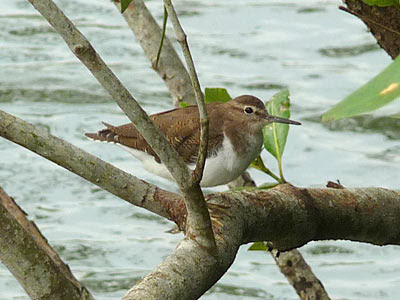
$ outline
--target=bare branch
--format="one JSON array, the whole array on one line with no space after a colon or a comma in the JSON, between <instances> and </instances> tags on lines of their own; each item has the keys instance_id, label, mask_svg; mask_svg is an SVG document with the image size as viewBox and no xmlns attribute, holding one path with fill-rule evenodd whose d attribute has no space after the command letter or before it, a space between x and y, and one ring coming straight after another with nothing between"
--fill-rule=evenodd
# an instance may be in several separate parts
<instances>
[{"instance_id":1,"label":"bare branch","mask_svg":"<svg viewBox=\"0 0 400 300\"><path fill-rule=\"evenodd\" d=\"M136 37L152 65L153 68L164 81L169 90L176 107L182 101L189 103L196 103L194 91L187 71L167 36L166 35L161 53L159 64L155 69L155 63L157 55L157 50L160 43L161 35L161 30L157 23L142 0L134 0L130 5L123 15L128 25ZM114 3L120 11L120 1L114 1Z\"/></svg>"},{"instance_id":2,"label":"bare branch","mask_svg":"<svg viewBox=\"0 0 400 300\"><path fill-rule=\"evenodd\" d=\"M233 260L240 245L252 241L269 241L282 252L303 245L312 240L335 239L344 239L380 245L393 244L400 245L400 192L377 188L355 189L307 189L297 188L287 184L283 184L269 191L258 190L213 194L207 197L213 221L219 255L218 260L189 239L182 241L176 250L153 271L128 292L123 300L144 299L196 299L205 292L226 272ZM314 292L322 297L324 295L319 288L324 288L313 281L316 288ZM307 274L307 282L311 282L310 271L305 269L305 273L299 274ZM296 291L304 294L304 286L298 285ZM282 254L284 264L286 257ZM290 259L296 259L292 255Z\"/></svg>"},{"instance_id":3,"label":"bare branch","mask_svg":"<svg viewBox=\"0 0 400 300\"><path fill-rule=\"evenodd\" d=\"M232 263L237 252L237 248L225 247L218 247L222 250L228 250L224 252L219 251L219 255L218 259L207 252L191 240L186 239L181 242L173 253L168 257L154 270L134 286L123 298L123 300L163 299L169 299L184 300L197 299L205 292L222 276Z\"/></svg>"},{"instance_id":4,"label":"bare branch","mask_svg":"<svg viewBox=\"0 0 400 300\"><path fill-rule=\"evenodd\" d=\"M32 5L46 18L51 25L61 36L65 41L71 50L92 73L95 77L109 93L134 124L163 162L171 173L179 185L183 187L190 186L188 182L189 173L186 165L177 152L167 141L157 126L154 125L140 106L100 57L88 41L77 29L74 25L53 2L52 0L38 0L32 1Z\"/></svg>"},{"instance_id":5,"label":"bare branch","mask_svg":"<svg viewBox=\"0 0 400 300\"><path fill-rule=\"evenodd\" d=\"M306 262L299 250L293 248L292 250L281 253L276 250L270 252L282 274L284 275L300 297L306 300L313 299L328 300L330 299L325 289L320 280L316 276ZM247 172L228 185L232 189L245 186L256 187L255 183ZM278 258L278 253L280 254Z\"/></svg>"},{"instance_id":6,"label":"bare branch","mask_svg":"<svg viewBox=\"0 0 400 300\"><path fill-rule=\"evenodd\" d=\"M223 275L233 261L236 251L241 244L263 240L272 242L273 246L282 251L298 247L312 240L333 239L347 239L380 245L391 244L400 245L400 193L380 188L354 189L302 189L285 184L268 191L257 190L212 194L208 195L208 203L211 212L218 249L218 259L208 251L190 239L185 239L174 253L132 290L129 295L144 294L165 293L165 287L171 284L170 278L176 278L177 287L168 289L168 293L176 293L169 299L192 299L197 295L202 294ZM123 194L136 195L137 191L116 181L117 173L110 173L111 166L104 165L101 161L86 160L82 152L76 152L73 146L64 142L58 146L53 144L57 139L20 120L1 112L0 117L0 135L22 145L28 145L30 149L56 162L86 178L90 178L98 183L109 180L112 186ZM185 222L185 212L181 201L160 201L156 195L153 200L142 194L143 206L153 211L160 211L162 215L168 215L182 227ZM122 176L135 181L139 185L144 183L127 174ZM88 174L104 174L105 176L96 177ZM163 195L177 199L172 193ZM156 200L155 208L148 204ZM193 272L193 263L199 272ZM141 205L136 198L135 205ZM157 278L157 285L151 285ZM67 156L65 163L60 162ZM192 274L186 279L190 270ZM185 294L189 298L181 298Z\"/></svg>"},{"instance_id":7,"label":"bare branch","mask_svg":"<svg viewBox=\"0 0 400 300\"><path fill-rule=\"evenodd\" d=\"M198 156L194 173L193 171L194 182L200 183L203 173L205 162L207 156L208 140L208 136L209 122L203 95L201 91L200 85L195 68L194 63L192 58L187 40L187 37L179 21L171 0L164 0L164 4L166 8L175 32L177 40L181 46L185 59L196 98L196 100L199 110L201 134L200 137L200 143Z\"/></svg>"},{"instance_id":8,"label":"bare branch","mask_svg":"<svg viewBox=\"0 0 400 300\"><path fill-rule=\"evenodd\" d=\"M153 69L161 35L161 30L147 9L142 0L134 0L123 14L128 24L139 41L147 56L152 63ZM189 75L167 37L162 50L159 67L156 71L164 80L172 95L179 94L183 91L189 95L190 90L190 99L185 99L185 101L194 102L194 91L191 84ZM190 217L196 214L196 216L191 223L192 217L188 220L189 224L188 228L190 232L187 233L194 238L197 234L189 228L197 227L199 231L204 231L206 236L211 237L211 224L206 206L203 200L203 195L197 187L193 193L198 196L189 203L187 202ZM206 152L202 151L200 146L200 156L197 163L203 163L200 168L196 167L197 174L202 174ZM180 84L174 84L166 74L173 74L172 78ZM201 140L208 142L204 135L206 131L202 130ZM197 79L198 88L197 92L202 98L202 95ZM202 147L206 149L207 145L203 142ZM199 182L201 178L197 175L196 181ZM119 9L119 3L114 2ZM194 70L194 76L197 77ZM207 224L205 228L203 224Z\"/></svg>"},{"instance_id":9,"label":"bare branch","mask_svg":"<svg viewBox=\"0 0 400 300\"><path fill-rule=\"evenodd\" d=\"M103 61L85 37L78 31L74 25L53 2L52 0L36 0L31 2L34 7L41 13L62 37L72 51L92 73L109 93L133 123L173 176L184 196L188 214L187 229L186 234L191 238L195 239L199 244L213 252L215 251L215 242L211 227L211 223L201 190L199 185L194 182L185 163L174 148L168 143L164 135L153 123L137 102Z\"/></svg>"},{"instance_id":10,"label":"bare branch","mask_svg":"<svg viewBox=\"0 0 400 300\"><path fill-rule=\"evenodd\" d=\"M0 136L20 145L48 159L83 178L125 200L135 205L139 206L171 220L176 219L178 207L183 206L182 199L179 195L160 189L121 170L113 166L67 142L52 135L48 132L0 110Z\"/></svg>"},{"instance_id":11,"label":"bare branch","mask_svg":"<svg viewBox=\"0 0 400 300\"><path fill-rule=\"evenodd\" d=\"M23 210L6 194L4 190L0 187L0 227L2 230L0 236L0 261L4 263L32 299L49 299L72 300L91 300L93 298L87 289L80 284L78 280L74 277L69 268L47 242L34 223L28 220Z\"/></svg>"},{"instance_id":12,"label":"bare branch","mask_svg":"<svg viewBox=\"0 0 400 300\"><path fill-rule=\"evenodd\" d=\"M400 245L400 192L379 188L327 189L298 188L287 184L282 184L268 191L253 191L230 194L229 202L232 208L232 216L243 218L245 230L243 243L254 241L270 241L277 250L284 251L299 247L311 241L331 239L342 239L370 243L376 245ZM218 200L218 193L212 196L212 203L227 203L224 199Z\"/></svg>"},{"instance_id":13,"label":"bare branch","mask_svg":"<svg viewBox=\"0 0 400 300\"><path fill-rule=\"evenodd\" d=\"M271 254L281 271L285 276L293 287L298 295L303 300L317 299L322 300L331 300L320 280L316 277L311 268L306 262L301 254L297 249L294 249L289 251L281 253L275 250L271 251Z\"/></svg>"},{"instance_id":14,"label":"bare branch","mask_svg":"<svg viewBox=\"0 0 400 300\"><path fill-rule=\"evenodd\" d=\"M165 41L163 46L161 60L159 64L159 68L154 68L154 63L156 55L156 50L159 45L159 41L161 34L161 30L148 10L142 0L134 0L130 8L123 14L128 24L134 33L152 64L153 68L164 80L174 100L175 104L176 94L181 91L180 86L173 84L174 80L179 78L179 84L183 84L183 89L192 94L194 100L194 95L189 76L181 61L170 43L169 39L165 36ZM327 295L322 283L317 279L311 269L303 266L308 266L298 249L294 249L283 253L280 260L276 259L277 264L281 271L288 279L298 294L307 295L314 293L314 295ZM256 186L246 171L243 175L229 185L230 189L240 186ZM311 289L308 284L305 292L303 288L305 285L297 284L294 278L301 278L299 277L308 278L307 283L312 282ZM289 268L286 263L289 259L294 262L290 267L290 272L286 272ZM166 73L175 73L171 79ZM120 8L119 2L114 2L119 10ZM164 56L168 58L163 61ZM174 60L176 62L170 63Z\"/></svg>"}]
</instances>

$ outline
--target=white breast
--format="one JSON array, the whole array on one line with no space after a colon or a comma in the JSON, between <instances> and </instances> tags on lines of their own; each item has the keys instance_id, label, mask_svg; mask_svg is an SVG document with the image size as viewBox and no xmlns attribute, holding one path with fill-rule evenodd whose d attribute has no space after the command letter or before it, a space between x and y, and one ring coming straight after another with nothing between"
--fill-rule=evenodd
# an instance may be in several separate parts
<instances>
[{"instance_id":1,"label":"white breast","mask_svg":"<svg viewBox=\"0 0 400 300\"><path fill-rule=\"evenodd\" d=\"M218 152L216 156L207 158L201 184L202 187L208 187L226 184L235 179L243 173L254 159L259 155L262 145L262 140L257 139L255 138L249 141L249 150L243 155L239 157L235 152L232 144L229 138L225 136L221 149ZM194 169L194 165L190 165L189 168Z\"/></svg>"},{"instance_id":2,"label":"white breast","mask_svg":"<svg viewBox=\"0 0 400 300\"><path fill-rule=\"evenodd\" d=\"M207 158L201 183L201 187L209 187L227 184L241 175L255 158L259 155L262 145L262 140L255 138L249 141L249 151L240 157L237 156L234 150L231 142L229 138L225 136L223 143L216 156L214 156ZM153 157L147 153L118 144L121 147L130 153L138 159L141 160L145 169L150 172L166 179L173 180L167 168L162 164L157 163ZM192 171L195 167L195 164L191 164L188 166Z\"/></svg>"}]
</instances>

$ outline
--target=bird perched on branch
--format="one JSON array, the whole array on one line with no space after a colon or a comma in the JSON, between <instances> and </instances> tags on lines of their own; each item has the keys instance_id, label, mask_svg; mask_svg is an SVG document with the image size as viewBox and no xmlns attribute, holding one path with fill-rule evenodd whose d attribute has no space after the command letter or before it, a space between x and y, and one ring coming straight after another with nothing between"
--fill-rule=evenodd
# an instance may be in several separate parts
<instances>
[{"instance_id":1,"label":"bird perched on branch","mask_svg":"<svg viewBox=\"0 0 400 300\"><path fill-rule=\"evenodd\" d=\"M209 121L209 133L207 157L201 182L201 187L208 187L226 184L240 176L260 153L262 149L263 141L262 127L274 122L298 125L302 123L269 115L263 102L254 96L244 95L224 103L217 102L206 104ZM199 115L197 106L188 106L151 115L150 119L156 124L186 163L190 169L194 169L199 149L200 131ZM104 122L106 128L94 133L85 133L87 137L93 140L116 143L139 159L147 170L162 177L172 180L172 176L156 154L132 123L119 126L113 126Z\"/></svg>"}]
</instances>

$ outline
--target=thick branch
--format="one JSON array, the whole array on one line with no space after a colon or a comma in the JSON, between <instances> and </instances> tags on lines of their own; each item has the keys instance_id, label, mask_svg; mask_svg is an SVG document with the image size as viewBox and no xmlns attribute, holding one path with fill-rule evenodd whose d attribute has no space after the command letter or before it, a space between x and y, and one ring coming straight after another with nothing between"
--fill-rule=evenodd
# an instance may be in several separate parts
<instances>
[{"instance_id":1,"label":"thick branch","mask_svg":"<svg viewBox=\"0 0 400 300\"><path fill-rule=\"evenodd\" d=\"M226 252L219 251L219 255L218 260L196 244L192 240L186 239L181 242L173 253L168 257L152 272L135 285L123 298L123 300L171 299L188 300L197 299L209 289L226 271L234 260L237 250L233 245L227 245L223 247L219 247L219 250L226 250Z\"/></svg>"},{"instance_id":2,"label":"thick branch","mask_svg":"<svg viewBox=\"0 0 400 300\"><path fill-rule=\"evenodd\" d=\"M161 30L157 23L147 8L142 0L134 0L130 5L123 15L127 23L133 32L151 63L152 67L164 81L172 97L175 107L182 101L195 104L195 96L188 72L180 59L167 36L165 38L157 69L155 66L158 48L160 44L161 34ZM115 4L120 11L120 1L114 1Z\"/></svg>"},{"instance_id":3,"label":"thick branch","mask_svg":"<svg viewBox=\"0 0 400 300\"><path fill-rule=\"evenodd\" d=\"M154 63L156 60L157 50L161 36L161 30L142 0L134 0L130 6L123 15L134 33L152 64L153 68L160 76L168 87L176 106L176 97L178 101L183 99L178 97L180 92L190 92L194 103L194 94L192 86L190 84L190 77L166 36L165 39L159 63L158 68L154 68ZM329 299L320 281L318 280L297 249L283 253L280 260L276 259L277 264L282 273L286 276L298 294L304 297L311 295L326 297L323 299ZM234 188L238 186L256 186L246 171L245 173L231 184L229 188ZM298 284L300 278L306 278L306 284ZM285 262L290 261L295 262L290 267ZM114 2L118 8L120 11L120 6L119 2ZM168 74L175 74L169 77ZM284 257L285 263L282 263Z\"/></svg>"},{"instance_id":4,"label":"thick branch","mask_svg":"<svg viewBox=\"0 0 400 300\"><path fill-rule=\"evenodd\" d=\"M191 241L183 241L174 253L170 256L131 290L124 299L195 299L208 290L226 271L233 261L239 245L252 241L269 240L275 247L282 251L299 247L312 240L343 239L382 245L391 244L400 245L400 193L380 188L352 189L304 189L285 184L268 191L258 190L212 194L207 197L216 235L219 256L217 261L200 247L191 246ZM301 292L304 286L299 286L296 290Z\"/></svg>"},{"instance_id":5,"label":"thick branch","mask_svg":"<svg viewBox=\"0 0 400 300\"><path fill-rule=\"evenodd\" d=\"M269 191L253 191L229 194L229 202L231 206L232 219L242 218L244 234L242 243L254 241L270 241L276 249L284 251L299 247L311 241L331 239L342 239L370 243L376 245L400 245L400 192L379 188L339 189L316 189L298 188L285 183ZM212 203L226 203L227 195L213 194ZM228 219L223 221L229 223ZM231 223L226 226L233 226Z\"/></svg>"},{"instance_id":6,"label":"thick branch","mask_svg":"<svg viewBox=\"0 0 400 300\"><path fill-rule=\"evenodd\" d=\"M153 123L129 92L107 66L88 41L76 28L73 24L54 3L52 0L31 0L33 5L48 21L61 36L72 51L92 73L108 92L123 110L165 165L173 176L184 196L186 206L188 211L187 232L188 236L195 239L199 244L215 253L215 243L207 210L205 206L204 199L200 186L193 181L186 165L175 149L168 143L165 137L159 129Z\"/></svg>"},{"instance_id":7,"label":"thick branch","mask_svg":"<svg viewBox=\"0 0 400 300\"><path fill-rule=\"evenodd\" d=\"M298 249L293 249L292 250L281 253L276 250L269 251L271 255L274 259L280 271L287 279L301 299L307 300L312 299L328 300L330 299L323 285L313 272ZM245 186L256 187L255 183L246 171L243 175L233 182L228 185L232 189ZM280 254L278 258L278 254Z\"/></svg>"},{"instance_id":8,"label":"thick branch","mask_svg":"<svg viewBox=\"0 0 400 300\"><path fill-rule=\"evenodd\" d=\"M122 300L166 299L187 300L197 299L216 283L229 268L233 262L239 247L243 238L242 220L226 219L234 222L235 226L231 227L231 222L225 223L221 216L229 217L229 206L223 205L222 206L209 204L210 212L213 222L218 254L217 258L213 256L191 240L186 239L181 242L173 253L162 262L154 271L149 274L132 288ZM227 200L229 203L229 194ZM221 196L224 197L222 192Z\"/></svg>"},{"instance_id":9,"label":"thick branch","mask_svg":"<svg viewBox=\"0 0 400 300\"><path fill-rule=\"evenodd\" d=\"M88 300L93 299L89 291L78 282L71 272L69 268L47 242L34 223L28 220L24 212L6 193L0 186L0 226L1 230L0 239L0 261L4 263L32 299Z\"/></svg>"},{"instance_id":10,"label":"thick branch","mask_svg":"<svg viewBox=\"0 0 400 300\"><path fill-rule=\"evenodd\" d=\"M1 136L28 149L35 153L48 159L83 178L125 200L133 204L144 208L168 219L180 219L176 216L182 213L177 209L183 206L182 199L179 195L160 189L121 170L82 150L67 142L52 135L46 130L35 126L4 112L0 111L0 136Z\"/></svg>"}]
</instances>

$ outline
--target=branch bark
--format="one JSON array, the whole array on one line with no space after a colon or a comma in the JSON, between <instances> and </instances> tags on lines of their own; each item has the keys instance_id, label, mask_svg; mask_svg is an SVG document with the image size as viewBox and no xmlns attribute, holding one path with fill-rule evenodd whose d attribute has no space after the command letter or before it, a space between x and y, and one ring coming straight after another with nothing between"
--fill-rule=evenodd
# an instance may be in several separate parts
<instances>
[{"instance_id":1,"label":"branch bark","mask_svg":"<svg viewBox=\"0 0 400 300\"><path fill-rule=\"evenodd\" d=\"M161 38L161 30L157 23L142 0L134 0L123 14L125 20L143 49L153 68L164 81L169 90L175 106L179 106L179 103L183 101L187 103L196 103L194 91L187 71L167 36L165 38L157 69L155 65L157 53ZM120 12L121 9L119 0L114 2Z\"/></svg>"},{"instance_id":2,"label":"branch bark","mask_svg":"<svg viewBox=\"0 0 400 300\"><path fill-rule=\"evenodd\" d=\"M272 251L268 251L275 261L280 271L287 279L301 299L306 300L314 299L325 300L331 300L320 280L316 276L301 254L299 250L293 249L282 253L274 249ZM255 183L246 171L243 175L233 182L228 185L232 189L245 186L256 187Z\"/></svg>"},{"instance_id":3,"label":"branch bark","mask_svg":"<svg viewBox=\"0 0 400 300\"><path fill-rule=\"evenodd\" d=\"M28 220L25 212L6 194L4 190L0 186L0 226L1 230L0 239L0 259L6 266L18 281L32 299L88 300L92 300L93 298L87 289L74 277L69 268L61 259L44 238L34 223Z\"/></svg>"},{"instance_id":4,"label":"branch bark","mask_svg":"<svg viewBox=\"0 0 400 300\"><path fill-rule=\"evenodd\" d=\"M287 184L283 184L269 191L254 191L230 192L208 195L208 201L213 221L219 256L217 261L201 248L190 245L191 241L184 240L173 253L153 271L128 292L123 300L144 299L196 299L213 285L226 271L233 261L239 245L250 242L262 240L269 241L280 251L289 250L303 245L312 240L335 239L343 239L369 243L377 245L400 245L400 220L398 216L400 212L400 193L380 188L352 189L307 189L297 188ZM301 275L293 282L299 285L295 291L304 292ZM320 295L317 289L315 295ZM306 284L310 283L307 277Z\"/></svg>"},{"instance_id":5,"label":"branch bark","mask_svg":"<svg viewBox=\"0 0 400 300\"><path fill-rule=\"evenodd\" d=\"M311 268L306 262L298 249L294 249L289 251L281 253L276 250L272 250L271 254L279 268L288 280L302 300L309 300L313 299L324 300L331 300L320 280L316 277Z\"/></svg>"}]
</instances>

